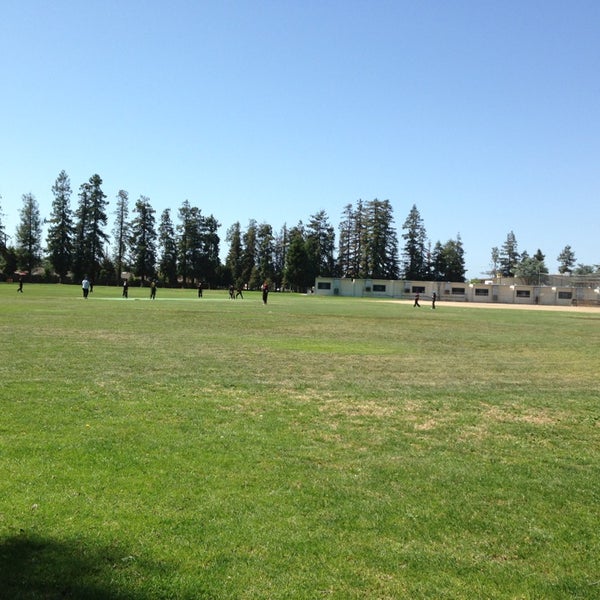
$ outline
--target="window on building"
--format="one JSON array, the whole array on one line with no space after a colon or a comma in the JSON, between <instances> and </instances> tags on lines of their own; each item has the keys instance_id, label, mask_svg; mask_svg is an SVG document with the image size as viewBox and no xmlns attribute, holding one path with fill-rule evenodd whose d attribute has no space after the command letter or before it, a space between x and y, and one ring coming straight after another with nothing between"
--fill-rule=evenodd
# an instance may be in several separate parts
<instances>
[{"instance_id":1,"label":"window on building","mask_svg":"<svg viewBox=\"0 0 600 600\"><path fill-rule=\"evenodd\" d=\"M487 288L476 288L475 291L475 295L478 296L489 296L489 289Z\"/></svg>"},{"instance_id":2,"label":"window on building","mask_svg":"<svg viewBox=\"0 0 600 600\"><path fill-rule=\"evenodd\" d=\"M516 297L519 298L530 298L531 294L530 290L516 290Z\"/></svg>"},{"instance_id":3,"label":"window on building","mask_svg":"<svg viewBox=\"0 0 600 600\"><path fill-rule=\"evenodd\" d=\"M331 288L331 282L318 282L317 288L323 290L330 290Z\"/></svg>"},{"instance_id":4,"label":"window on building","mask_svg":"<svg viewBox=\"0 0 600 600\"><path fill-rule=\"evenodd\" d=\"M453 287L451 291L452 295L464 295L465 293L465 289L464 287L462 288Z\"/></svg>"},{"instance_id":5,"label":"window on building","mask_svg":"<svg viewBox=\"0 0 600 600\"><path fill-rule=\"evenodd\" d=\"M558 294L558 299L565 300L571 300L572 298L572 292L564 291L559 291Z\"/></svg>"},{"instance_id":6,"label":"window on building","mask_svg":"<svg viewBox=\"0 0 600 600\"><path fill-rule=\"evenodd\" d=\"M374 284L373 287L373 292L385 292L386 290L386 285L380 284Z\"/></svg>"},{"instance_id":7,"label":"window on building","mask_svg":"<svg viewBox=\"0 0 600 600\"><path fill-rule=\"evenodd\" d=\"M412 286L412 293L417 293L422 294L420 293L425 293L425 287L423 286Z\"/></svg>"}]
</instances>

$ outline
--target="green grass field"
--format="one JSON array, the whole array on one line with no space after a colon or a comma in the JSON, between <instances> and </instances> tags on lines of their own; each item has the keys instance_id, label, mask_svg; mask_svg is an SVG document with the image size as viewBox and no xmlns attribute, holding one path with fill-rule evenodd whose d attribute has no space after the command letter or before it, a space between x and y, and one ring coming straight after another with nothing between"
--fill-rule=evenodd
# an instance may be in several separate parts
<instances>
[{"instance_id":1,"label":"green grass field","mask_svg":"<svg viewBox=\"0 0 600 600\"><path fill-rule=\"evenodd\" d=\"M225 291L208 291L199 300L194 290L160 290L152 302L147 289L132 288L126 301L119 288L99 287L84 301L78 286L26 285L21 296L14 285L0 283L0 598L15 599L344 599L600 599L600 312L479 308L439 304L436 311L408 303L271 293L266 307L256 292L232 302Z\"/></svg>"}]
</instances>

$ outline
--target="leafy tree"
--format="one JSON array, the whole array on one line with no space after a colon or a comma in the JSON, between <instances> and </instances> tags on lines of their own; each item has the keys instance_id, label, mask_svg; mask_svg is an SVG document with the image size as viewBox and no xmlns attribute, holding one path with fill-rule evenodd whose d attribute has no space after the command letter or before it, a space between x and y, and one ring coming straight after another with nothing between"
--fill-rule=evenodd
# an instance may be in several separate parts
<instances>
[{"instance_id":1,"label":"leafy tree","mask_svg":"<svg viewBox=\"0 0 600 600\"><path fill-rule=\"evenodd\" d=\"M408 280L423 280L427 278L428 272L428 265L426 249L427 245L427 240L426 231L421 217L416 205L413 205L409 214L403 225L405 232L402 236L405 241L403 253L403 266L404 278Z\"/></svg>"},{"instance_id":2,"label":"leafy tree","mask_svg":"<svg viewBox=\"0 0 600 600\"><path fill-rule=\"evenodd\" d=\"M499 268L501 276L506 277L512 277L515 275L515 271L520 259L520 255L518 251L518 244L514 232L510 231L507 235L507 237L499 253Z\"/></svg>"},{"instance_id":3,"label":"leafy tree","mask_svg":"<svg viewBox=\"0 0 600 600\"><path fill-rule=\"evenodd\" d=\"M514 273L515 277L522 279L526 285L540 285L545 282L545 277L548 273L548 270L545 265L544 260L544 256L539 249L533 257L530 257L526 251L522 253L520 262L516 267Z\"/></svg>"},{"instance_id":4,"label":"leafy tree","mask_svg":"<svg viewBox=\"0 0 600 600\"><path fill-rule=\"evenodd\" d=\"M561 275L566 273L571 274L576 263L576 259L575 254L570 245L566 245L558 256L557 260L559 264L558 270Z\"/></svg>"},{"instance_id":5,"label":"leafy tree","mask_svg":"<svg viewBox=\"0 0 600 600\"><path fill-rule=\"evenodd\" d=\"M165 209L161 215L158 232L158 238L160 255L159 266L159 271L162 278L168 285L173 286L177 284L177 244L174 226L170 214L170 209Z\"/></svg>"},{"instance_id":6,"label":"leafy tree","mask_svg":"<svg viewBox=\"0 0 600 600\"><path fill-rule=\"evenodd\" d=\"M81 279L86 273L92 281L96 280L100 270L100 266L104 259L103 245L107 242L108 237L104 230L107 222L106 209L107 204L106 197L102 190L102 180L99 175L95 174L85 183L80 186L79 204L75 214L77 221L75 227L75 237L73 271L76 279Z\"/></svg>"},{"instance_id":7,"label":"leafy tree","mask_svg":"<svg viewBox=\"0 0 600 600\"><path fill-rule=\"evenodd\" d=\"M23 205L20 211L20 222L17 227L16 236L16 252L18 268L26 271L32 273L33 269L39 265L41 261L41 247L42 225L38 204L33 194L29 193L22 196Z\"/></svg>"},{"instance_id":8,"label":"leafy tree","mask_svg":"<svg viewBox=\"0 0 600 600\"><path fill-rule=\"evenodd\" d=\"M304 292L314 281L309 280L307 276L308 270L308 257L306 249L303 225L301 223L290 231L290 242L287 254L284 282L294 291Z\"/></svg>"},{"instance_id":9,"label":"leafy tree","mask_svg":"<svg viewBox=\"0 0 600 600\"><path fill-rule=\"evenodd\" d=\"M155 277L157 259L156 248L156 242L157 236L155 228L155 211L152 207L148 198L142 195L136 202L134 209L135 216L130 225L130 237L133 272L144 282L146 279Z\"/></svg>"},{"instance_id":10,"label":"leafy tree","mask_svg":"<svg viewBox=\"0 0 600 600\"><path fill-rule=\"evenodd\" d=\"M74 232L73 215L70 204L70 200L72 192L68 175L63 169L59 174L52 188L54 198L50 217L47 221L49 224L46 241L46 249L47 257L54 270L62 280L66 277L71 267L73 258L73 242Z\"/></svg>"},{"instance_id":11,"label":"leafy tree","mask_svg":"<svg viewBox=\"0 0 600 600\"><path fill-rule=\"evenodd\" d=\"M592 275L600 273L600 265L586 265L579 262L577 266L573 271L573 275L585 276L586 275Z\"/></svg>"},{"instance_id":12,"label":"leafy tree","mask_svg":"<svg viewBox=\"0 0 600 600\"><path fill-rule=\"evenodd\" d=\"M116 282L119 283L121 279L123 271L129 270L126 258L129 247L130 233L128 219L129 215L128 192L124 190L119 190L117 196L115 212L115 220L113 229L114 251L115 275Z\"/></svg>"}]
</instances>

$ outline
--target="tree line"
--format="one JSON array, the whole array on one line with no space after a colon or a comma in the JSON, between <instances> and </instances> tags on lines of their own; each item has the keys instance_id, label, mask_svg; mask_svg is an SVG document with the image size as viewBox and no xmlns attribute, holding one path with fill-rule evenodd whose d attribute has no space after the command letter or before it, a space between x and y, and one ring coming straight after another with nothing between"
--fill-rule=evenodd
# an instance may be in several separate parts
<instances>
[{"instance_id":1,"label":"tree line","mask_svg":"<svg viewBox=\"0 0 600 600\"><path fill-rule=\"evenodd\" d=\"M222 262L218 220L185 200L174 215L170 207L157 216L149 198L142 195L132 204L127 191L119 190L115 197L111 233L107 233L109 204L100 175L94 174L79 187L76 206L72 207L73 194L69 177L63 169L51 189L53 198L50 215L42 220L36 198L30 193L23 195L14 244L8 242L0 204L0 271L6 279L18 272L39 273L46 281L79 282L86 275L98 284L119 284L124 276L144 283L156 278L168 286L193 285L200 281L211 287L234 285L256 290L266 281L274 288L303 291L312 286L317 276L416 280L465 281L464 247L460 235L443 243L439 240L432 245L417 207L413 204L402 226L400 245L390 200L357 201L344 207L337 236L326 212L322 210L289 228L284 224L278 231L270 224L252 220L243 228L238 221L226 230L226 259ZM492 272L516 277L521 272L547 273L541 251L532 257L517 251L516 240L512 231L502 248L492 248ZM564 269L572 268L575 258L565 256ZM42 232L44 224L48 227L44 241Z\"/></svg>"},{"instance_id":2,"label":"tree line","mask_svg":"<svg viewBox=\"0 0 600 600\"><path fill-rule=\"evenodd\" d=\"M498 278L505 277L518 278L530 285L543 285L549 272L545 262L545 256L539 248L531 257L527 251L519 252L517 238L512 230L507 235L504 243L500 247L496 246L491 249L491 275ZM600 274L600 265L587 265L577 262L575 253L570 245L566 245L561 251L556 259L558 263L558 273L565 275L576 275L580 276Z\"/></svg>"}]
</instances>

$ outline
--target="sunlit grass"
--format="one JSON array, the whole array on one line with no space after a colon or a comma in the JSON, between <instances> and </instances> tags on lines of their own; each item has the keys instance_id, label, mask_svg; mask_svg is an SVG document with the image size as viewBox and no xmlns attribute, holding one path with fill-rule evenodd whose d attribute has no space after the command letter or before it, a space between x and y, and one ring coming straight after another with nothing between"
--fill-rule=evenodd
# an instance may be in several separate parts
<instances>
[{"instance_id":1,"label":"sunlit grass","mask_svg":"<svg viewBox=\"0 0 600 600\"><path fill-rule=\"evenodd\" d=\"M223 291L209 291L199 300L193 290L161 290L152 302L147 289L131 289L128 301L120 297L120 289L97 287L86 302L77 286L26 286L22 296L7 284L0 286L0 405L0 577L13 598L530 598L595 598L600 588L599 487L600 313L472 309L443 304L435 311L403 303L273 293L265 307L257 292L232 302Z\"/></svg>"}]
</instances>

